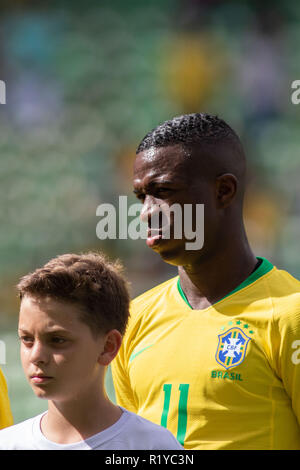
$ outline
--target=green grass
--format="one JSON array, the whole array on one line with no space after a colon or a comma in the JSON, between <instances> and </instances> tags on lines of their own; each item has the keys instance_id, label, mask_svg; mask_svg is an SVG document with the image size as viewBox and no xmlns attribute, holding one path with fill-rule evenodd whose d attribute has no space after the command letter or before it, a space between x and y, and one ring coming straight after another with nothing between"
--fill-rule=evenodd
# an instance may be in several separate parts
<instances>
[{"instance_id":1,"label":"green grass","mask_svg":"<svg viewBox=\"0 0 300 470\"><path fill-rule=\"evenodd\" d=\"M47 401L40 399L35 396L24 375L19 356L19 341L16 332L11 331L1 332L1 339L5 344L5 364L1 364L1 368L5 376L7 382L10 401L15 424L40 413L47 409ZM115 396L112 382L111 371L109 367L106 377L106 390L110 399L115 403Z\"/></svg>"}]
</instances>

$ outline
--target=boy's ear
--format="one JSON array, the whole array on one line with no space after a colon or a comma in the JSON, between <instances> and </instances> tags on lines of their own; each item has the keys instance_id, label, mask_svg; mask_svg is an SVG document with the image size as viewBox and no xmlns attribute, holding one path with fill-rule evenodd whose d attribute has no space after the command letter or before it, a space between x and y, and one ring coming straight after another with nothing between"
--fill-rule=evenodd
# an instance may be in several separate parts
<instances>
[{"instance_id":1,"label":"boy's ear","mask_svg":"<svg viewBox=\"0 0 300 470\"><path fill-rule=\"evenodd\" d=\"M99 363L100 364L104 366L108 366L117 354L120 348L122 341L122 336L121 334L118 330L114 329L108 332L105 336L105 341L102 352L100 353L98 361Z\"/></svg>"}]
</instances>

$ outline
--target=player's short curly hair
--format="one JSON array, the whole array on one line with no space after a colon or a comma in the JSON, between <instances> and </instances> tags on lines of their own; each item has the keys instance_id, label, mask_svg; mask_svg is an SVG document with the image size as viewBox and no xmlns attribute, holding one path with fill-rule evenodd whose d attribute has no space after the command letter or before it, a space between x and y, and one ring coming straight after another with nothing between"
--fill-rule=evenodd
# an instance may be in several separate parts
<instances>
[{"instance_id":1,"label":"player's short curly hair","mask_svg":"<svg viewBox=\"0 0 300 470\"><path fill-rule=\"evenodd\" d=\"M204 113L195 113L178 116L164 122L146 134L140 143L136 151L137 154L152 147L165 147L171 145L179 144L216 143L225 140L233 140L240 143L239 138L233 129L223 120L216 116Z\"/></svg>"},{"instance_id":2,"label":"player's short curly hair","mask_svg":"<svg viewBox=\"0 0 300 470\"><path fill-rule=\"evenodd\" d=\"M117 329L121 334L125 333L129 315L129 307L130 297L128 284L123 274L123 267L119 261L112 262L103 254L91 252L85 254L64 254L52 259L42 267L22 277L17 286L18 293L21 300L26 296L40 298L48 297L60 301L73 303L79 307L82 314L80 319L91 328L93 334L105 333L112 329Z\"/></svg>"}]
</instances>

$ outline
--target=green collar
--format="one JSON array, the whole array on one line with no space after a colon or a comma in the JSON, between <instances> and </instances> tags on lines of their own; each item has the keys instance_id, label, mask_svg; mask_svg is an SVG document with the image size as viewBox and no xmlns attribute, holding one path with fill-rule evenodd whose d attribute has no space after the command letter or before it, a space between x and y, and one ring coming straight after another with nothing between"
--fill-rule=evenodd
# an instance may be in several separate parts
<instances>
[{"instance_id":1,"label":"green collar","mask_svg":"<svg viewBox=\"0 0 300 470\"><path fill-rule=\"evenodd\" d=\"M217 302L219 302L227 297L248 286L273 269L273 264L266 259L262 257L257 257L258 260L262 260L262 262L257 269L253 272L239 285L233 290L224 297ZM178 278L177 286L180 294L183 299L190 308L193 309L193 308L189 303L181 287L180 282L180 278Z\"/></svg>"}]
</instances>

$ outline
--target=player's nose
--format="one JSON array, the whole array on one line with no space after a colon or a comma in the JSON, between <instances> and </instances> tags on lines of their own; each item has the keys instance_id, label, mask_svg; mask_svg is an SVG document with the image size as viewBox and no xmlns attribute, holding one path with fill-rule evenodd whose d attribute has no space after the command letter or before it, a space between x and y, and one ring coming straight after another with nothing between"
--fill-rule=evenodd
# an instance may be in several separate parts
<instances>
[{"instance_id":1,"label":"player's nose","mask_svg":"<svg viewBox=\"0 0 300 470\"><path fill-rule=\"evenodd\" d=\"M159 204L153 196L147 195L146 195L140 215L140 218L142 222L144 222L149 223L149 222L154 215L159 213L160 209L160 205Z\"/></svg>"},{"instance_id":2,"label":"player's nose","mask_svg":"<svg viewBox=\"0 0 300 470\"><path fill-rule=\"evenodd\" d=\"M48 362L49 358L49 353L47 348L45 344L44 344L39 340L35 340L33 345L30 351L30 361L34 364L39 364L43 363L44 364Z\"/></svg>"}]
</instances>

